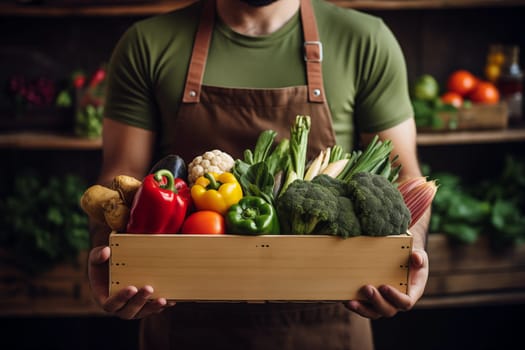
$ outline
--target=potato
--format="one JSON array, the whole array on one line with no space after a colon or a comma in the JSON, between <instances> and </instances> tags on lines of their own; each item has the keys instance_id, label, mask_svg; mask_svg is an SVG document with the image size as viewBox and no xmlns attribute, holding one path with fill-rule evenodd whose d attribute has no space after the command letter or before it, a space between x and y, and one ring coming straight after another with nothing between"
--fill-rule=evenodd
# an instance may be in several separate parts
<instances>
[{"instance_id":1,"label":"potato","mask_svg":"<svg viewBox=\"0 0 525 350\"><path fill-rule=\"evenodd\" d=\"M108 226L113 230L120 232L125 232L129 218L130 212L129 208L121 198L112 198L103 204L105 220Z\"/></svg>"},{"instance_id":2,"label":"potato","mask_svg":"<svg viewBox=\"0 0 525 350\"><path fill-rule=\"evenodd\" d=\"M128 207L131 207L135 194L142 183L141 181L133 177L125 175L117 175L113 180L112 185L112 189L118 191L121 197L121 198Z\"/></svg>"},{"instance_id":3,"label":"potato","mask_svg":"<svg viewBox=\"0 0 525 350\"><path fill-rule=\"evenodd\" d=\"M80 206L89 217L94 220L100 223L106 224L106 222L103 204L111 200L111 199L120 200L120 194L116 191L104 186L100 185L93 185L86 190L83 194L80 200Z\"/></svg>"}]
</instances>

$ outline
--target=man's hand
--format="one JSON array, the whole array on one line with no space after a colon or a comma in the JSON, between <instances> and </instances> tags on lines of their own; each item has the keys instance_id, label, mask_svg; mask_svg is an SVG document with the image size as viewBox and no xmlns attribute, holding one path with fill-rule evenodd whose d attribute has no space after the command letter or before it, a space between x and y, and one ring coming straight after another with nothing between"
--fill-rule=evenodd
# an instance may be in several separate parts
<instances>
[{"instance_id":1,"label":"man's hand","mask_svg":"<svg viewBox=\"0 0 525 350\"><path fill-rule=\"evenodd\" d=\"M168 303L165 298L160 298L153 300L148 300L155 290L150 286L145 286L139 289L134 286L128 286L110 297L108 284L109 280L109 268L110 248L106 246L99 246L91 249L88 260L88 275L93 295L97 303L107 312L117 316L123 319L136 319L145 317L152 314L161 312L167 307L174 305L173 303Z\"/></svg>"},{"instance_id":2,"label":"man's hand","mask_svg":"<svg viewBox=\"0 0 525 350\"><path fill-rule=\"evenodd\" d=\"M428 255L423 249L414 249L410 257L409 290L408 295L403 293L392 287L387 285L383 285L378 288L368 285L363 287L361 291L366 296L367 300L363 301L352 300L344 304L346 307L364 317L372 319L378 319L382 317L392 317L400 311L406 311L411 309L422 296L427 282L429 271Z\"/></svg>"}]
</instances>

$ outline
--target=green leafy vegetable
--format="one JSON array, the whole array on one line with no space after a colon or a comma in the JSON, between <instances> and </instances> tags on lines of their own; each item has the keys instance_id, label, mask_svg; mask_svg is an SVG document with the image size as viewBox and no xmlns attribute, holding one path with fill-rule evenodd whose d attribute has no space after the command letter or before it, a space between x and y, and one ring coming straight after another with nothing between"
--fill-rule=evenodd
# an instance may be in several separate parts
<instances>
[{"instance_id":1,"label":"green leafy vegetable","mask_svg":"<svg viewBox=\"0 0 525 350\"><path fill-rule=\"evenodd\" d=\"M273 206L274 202L273 194L274 178L270 173L265 162L259 162L249 167L246 172L238 179L243 189L243 195L246 196L250 195L252 196L261 197Z\"/></svg>"},{"instance_id":2,"label":"green leafy vegetable","mask_svg":"<svg viewBox=\"0 0 525 350\"><path fill-rule=\"evenodd\" d=\"M473 243L482 235L488 235L494 246L501 246L525 242L525 161L507 155L500 175L495 178L482 180L478 183L471 183L466 186L458 175L446 172L433 174L433 177L439 178L440 188L433 201L430 225L430 232L440 232L446 234L454 240L463 243Z\"/></svg>"},{"instance_id":3,"label":"green leafy vegetable","mask_svg":"<svg viewBox=\"0 0 525 350\"><path fill-rule=\"evenodd\" d=\"M75 261L80 251L89 248L89 234L87 230L87 218L78 205L81 196L85 186L82 180L74 175L66 175L59 177L52 177L45 181L34 174L25 174L16 176L11 190L0 202L1 220L0 245L13 253L17 267L31 274L35 274L45 271L58 263L70 261Z\"/></svg>"},{"instance_id":4,"label":"green leafy vegetable","mask_svg":"<svg viewBox=\"0 0 525 350\"><path fill-rule=\"evenodd\" d=\"M234 166L232 172L239 181L243 189L244 195L251 195L263 197L265 200L273 205L274 199L275 174L285 169L289 161L288 151L289 147L289 143L288 139L282 139L272 152L272 147L277 134L274 130L264 130L258 137L254 150L246 149L244 152L244 158L235 160Z\"/></svg>"},{"instance_id":5,"label":"green leafy vegetable","mask_svg":"<svg viewBox=\"0 0 525 350\"><path fill-rule=\"evenodd\" d=\"M268 156L264 161L268 165L268 170L272 176L276 176L277 172L282 171L288 167L290 161L289 156L289 148L290 144L289 139L283 138L274 149Z\"/></svg>"},{"instance_id":6,"label":"green leafy vegetable","mask_svg":"<svg viewBox=\"0 0 525 350\"><path fill-rule=\"evenodd\" d=\"M258 138L253 152L249 149L245 150L244 155L244 161L250 165L265 161L272 146L277 133L272 130L266 130L260 133Z\"/></svg>"}]
</instances>

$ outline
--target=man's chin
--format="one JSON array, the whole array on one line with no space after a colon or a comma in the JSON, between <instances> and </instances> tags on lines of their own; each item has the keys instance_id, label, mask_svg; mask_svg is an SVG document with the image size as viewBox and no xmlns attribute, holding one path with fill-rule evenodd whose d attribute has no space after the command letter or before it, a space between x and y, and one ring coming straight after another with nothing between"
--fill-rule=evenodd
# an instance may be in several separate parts
<instances>
[{"instance_id":1,"label":"man's chin","mask_svg":"<svg viewBox=\"0 0 525 350\"><path fill-rule=\"evenodd\" d=\"M279 0L239 0L251 6L256 7L261 7L269 5Z\"/></svg>"}]
</instances>

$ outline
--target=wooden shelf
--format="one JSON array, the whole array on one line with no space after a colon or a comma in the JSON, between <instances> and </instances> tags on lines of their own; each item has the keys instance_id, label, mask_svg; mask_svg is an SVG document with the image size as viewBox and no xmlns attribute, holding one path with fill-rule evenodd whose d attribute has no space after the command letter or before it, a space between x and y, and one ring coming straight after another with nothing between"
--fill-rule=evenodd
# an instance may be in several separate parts
<instances>
[{"instance_id":1,"label":"wooden shelf","mask_svg":"<svg viewBox=\"0 0 525 350\"><path fill-rule=\"evenodd\" d=\"M418 308L463 307L486 305L521 304L525 302L525 244L516 245L501 251L494 250L486 236L482 237L476 242L472 244L452 244L444 234L429 234L427 250L431 269L424 296L417 305Z\"/></svg>"},{"instance_id":2,"label":"wooden shelf","mask_svg":"<svg viewBox=\"0 0 525 350\"><path fill-rule=\"evenodd\" d=\"M94 150L101 149L102 145L102 141L101 138L93 139L82 138L71 135L46 133L24 132L18 132L20 133L0 134L0 149L32 149L36 150L41 149L68 150Z\"/></svg>"},{"instance_id":3,"label":"wooden shelf","mask_svg":"<svg viewBox=\"0 0 525 350\"><path fill-rule=\"evenodd\" d=\"M23 16L46 17L83 16L148 16L167 12L188 5L196 0L157 0L140 4L112 5L64 5L60 6L44 5L17 5L14 1L0 4L0 16ZM425 9L461 8L482 7L498 7L521 6L525 6L525 1L521 0L459 0L455 1L445 0L407 0L403 1L375 0L329 0L333 3L339 6L359 9L380 10Z\"/></svg>"},{"instance_id":4,"label":"wooden shelf","mask_svg":"<svg viewBox=\"0 0 525 350\"><path fill-rule=\"evenodd\" d=\"M63 263L38 276L29 276L14 267L10 254L0 248L0 306L0 317L39 316L67 317L80 316L94 316L107 315L96 303L92 296L87 276L87 251L81 251L75 264Z\"/></svg>"},{"instance_id":5,"label":"wooden shelf","mask_svg":"<svg viewBox=\"0 0 525 350\"><path fill-rule=\"evenodd\" d=\"M466 144L489 143L517 142L521 142L525 141L525 128L518 128L514 129L510 128L511 129L483 131L459 131L447 132L425 133L419 133L417 137L417 144L420 146L436 146L443 145Z\"/></svg>"},{"instance_id":6,"label":"wooden shelf","mask_svg":"<svg viewBox=\"0 0 525 350\"><path fill-rule=\"evenodd\" d=\"M185 6L194 2L196 0L160 0L146 2L140 4L100 5L65 5L61 6L43 5L19 5L11 3L4 3L0 4L0 15L7 16L56 17L79 16L148 16L168 12Z\"/></svg>"},{"instance_id":7,"label":"wooden shelf","mask_svg":"<svg viewBox=\"0 0 525 350\"><path fill-rule=\"evenodd\" d=\"M454 308L465 307L476 307L481 305L485 306L508 305L516 305L525 303L525 291L498 291L490 293L478 293L472 294L470 293L458 295L423 296L416 305L415 308L420 309Z\"/></svg>"},{"instance_id":8,"label":"wooden shelf","mask_svg":"<svg viewBox=\"0 0 525 350\"><path fill-rule=\"evenodd\" d=\"M450 0L400 0L396 1L382 0L328 0L338 6L358 9L379 10L392 10L415 9L435 9L458 8L494 7L511 6L520 6L525 5L525 1L517 0Z\"/></svg>"}]
</instances>

